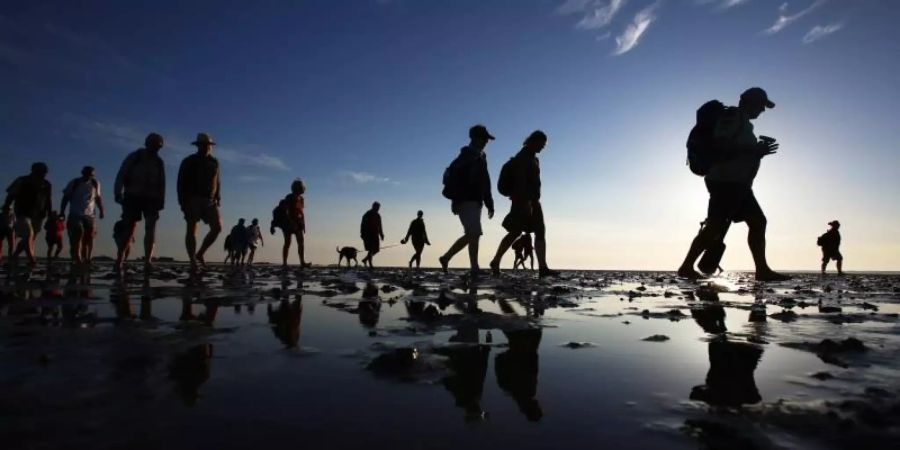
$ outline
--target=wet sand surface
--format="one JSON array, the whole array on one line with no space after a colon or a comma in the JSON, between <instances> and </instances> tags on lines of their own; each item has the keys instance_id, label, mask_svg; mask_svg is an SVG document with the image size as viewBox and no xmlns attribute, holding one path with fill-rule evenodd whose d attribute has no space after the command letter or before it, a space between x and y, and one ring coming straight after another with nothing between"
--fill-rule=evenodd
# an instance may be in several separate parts
<instances>
[{"instance_id":1,"label":"wet sand surface","mask_svg":"<svg viewBox=\"0 0 900 450\"><path fill-rule=\"evenodd\" d=\"M39 269L28 278L4 276L0 299L0 441L9 449L80 448L237 448L285 445L342 448L582 448L606 445L615 448L895 448L900 431L900 275L855 274L842 277L799 274L791 282L758 284L745 274L733 273L697 284L660 272L565 272L555 280L538 280L532 271L504 272L503 277L470 284L457 272L318 268L285 272L267 265L244 271L212 266L198 280L177 264L159 266L149 279L136 273L119 280L108 265L97 264L89 278L48 275Z\"/></svg>"}]
</instances>

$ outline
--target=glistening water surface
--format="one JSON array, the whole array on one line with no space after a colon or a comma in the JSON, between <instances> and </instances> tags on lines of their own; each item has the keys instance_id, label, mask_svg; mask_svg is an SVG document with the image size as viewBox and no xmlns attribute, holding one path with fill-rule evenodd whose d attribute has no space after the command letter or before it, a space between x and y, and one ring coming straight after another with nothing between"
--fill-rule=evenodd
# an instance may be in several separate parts
<instances>
[{"instance_id":1,"label":"glistening water surface","mask_svg":"<svg viewBox=\"0 0 900 450\"><path fill-rule=\"evenodd\" d=\"M670 273L628 272L566 272L554 280L538 280L532 272L519 271L473 284L457 275L431 271L318 269L284 272L265 266L243 270L215 266L200 277L190 277L181 265L164 266L146 279L138 273L119 280L102 264L89 274L71 277L38 272L7 277L0 303L0 438L12 448L233 448L272 445L309 445L336 448L548 448L553 446L639 448L890 448L900 434L900 326L900 277L888 275L821 276L806 274L784 283L757 284L740 272L699 284L678 280Z\"/></svg>"}]
</instances>

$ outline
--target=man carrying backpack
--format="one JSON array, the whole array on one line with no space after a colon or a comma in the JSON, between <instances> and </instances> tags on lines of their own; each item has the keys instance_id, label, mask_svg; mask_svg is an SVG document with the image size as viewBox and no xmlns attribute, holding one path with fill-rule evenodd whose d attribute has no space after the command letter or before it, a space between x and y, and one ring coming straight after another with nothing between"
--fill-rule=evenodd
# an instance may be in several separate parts
<instances>
[{"instance_id":1,"label":"man carrying backpack","mask_svg":"<svg viewBox=\"0 0 900 450\"><path fill-rule=\"evenodd\" d=\"M510 213L504 218L502 226L507 230L507 234L501 241L494 258L490 264L493 275L500 276L500 261L507 250L522 233L535 233L535 243L540 277L554 276L558 273L548 268L546 261L546 247L544 218L540 201L540 190L541 186L539 161L537 155L546 147L547 137L542 131L538 130L531 133L524 142L521 150L503 166L498 184L499 191L511 199Z\"/></svg>"},{"instance_id":2,"label":"man carrying backpack","mask_svg":"<svg viewBox=\"0 0 900 450\"><path fill-rule=\"evenodd\" d=\"M67 224L72 262L76 265L89 262L87 251L94 238L96 226L95 219L95 209L99 210L99 218L104 219L104 208L100 191L100 183L95 177L95 169L89 165L82 169L82 176L71 180L64 190L59 215L65 216L67 206L71 203L71 209L68 216Z\"/></svg>"},{"instance_id":3,"label":"man carrying backpack","mask_svg":"<svg viewBox=\"0 0 900 450\"><path fill-rule=\"evenodd\" d=\"M841 236L839 232L840 224L837 220L828 223L830 228L822 235L818 238L817 243L822 249L823 254L821 268L822 274L825 274L827 265L830 260L835 260L839 276L843 275L842 266L843 258L839 249L841 241Z\"/></svg>"},{"instance_id":4,"label":"man carrying backpack","mask_svg":"<svg viewBox=\"0 0 900 450\"><path fill-rule=\"evenodd\" d=\"M122 220L125 233L120 241L125 245L118 246L115 270L121 272L125 258L129 255L138 222L145 219L144 251L145 271L151 268L155 242L155 233L160 211L164 209L165 197L165 175L164 164L158 153L164 146L163 136L151 132L145 139L144 147L129 154L123 162L117 174L114 187L114 201L122 206Z\"/></svg>"},{"instance_id":5,"label":"man carrying backpack","mask_svg":"<svg viewBox=\"0 0 900 450\"><path fill-rule=\"evenodd\" d=\"M484 150L488 142L495 139L483 125L475 125L469 129L470 144L461 148L460 153L444 173L444 196L452 201L451 209L454 214L458 215L465 234L457 240L444 255L438 258L444 272L447 272L448 265L453 256L468 246L471 271L472 277L478 277L479 273L478 255L479 243L482 234L481 217L483 207L487 207L489 219L494 217L494 205L489 174Z\"/></svg>"},{"instance_id":6,"label":"man carrying backpack","mask_svg":"<svg viewBox=\"0 0 900 450\"><path fill-rule=\"evenodd\" d=\"M679 276L692 279L703 277L693 268L697 258L712 246L723 239L730 223L746 221L749 229L748 242L755 264L757 281L782 281L791 278L771 270L766 260L765 249L765 235L767 220L753 193L752 186L763 157L777 153L778 145L773 138L756 138L751 121L759 117L766 109L776 107L762 88L754 87L747 90L741 95L738 107L723 108L713 119L713 126L703 128L701 123L703 108L698 113L698 124L692 132L688 142L689 158L693 172L705 175L705 182L710 196L705 224L695 238L678 272ZM697 153L713 155L708 161L708 170L696 171L693 158ZM696 153L694 147L699 142L703 151Z\"/></svg>"}]
</instances>

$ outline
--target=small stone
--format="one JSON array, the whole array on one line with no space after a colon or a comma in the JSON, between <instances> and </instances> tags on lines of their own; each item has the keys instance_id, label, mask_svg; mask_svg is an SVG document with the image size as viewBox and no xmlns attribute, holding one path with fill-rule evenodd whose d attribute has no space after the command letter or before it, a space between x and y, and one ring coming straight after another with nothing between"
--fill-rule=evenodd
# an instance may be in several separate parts
<instances>
[{"instance_id":1,"label":"small stone","mask_svg":"<svg viewBox=\"0 0 900 450\"><path fill-rule=\"evenodd\" d=\"M662 342L670 340L669 336L664 335L656 334L658 335L653 335L646 338L642 339L643 341L652 342Z\"/></svg>"}]
</instances>

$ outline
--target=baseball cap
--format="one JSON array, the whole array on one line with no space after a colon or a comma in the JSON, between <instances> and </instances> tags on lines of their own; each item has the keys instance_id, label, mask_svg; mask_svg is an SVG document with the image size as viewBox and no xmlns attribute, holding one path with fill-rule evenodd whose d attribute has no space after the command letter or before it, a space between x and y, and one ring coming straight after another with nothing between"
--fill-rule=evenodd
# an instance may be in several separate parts
<instances>
[{"instance_id":1,"label":"baseball cap","mask_svg":"<svg viewBox=\"0 0 900 450\"><path fill-rule=\"evenodd\" d=\"M479 125L472 126L469 131L469 138L484 138L489 140L493 140L496 138L490 134L484 125L478 124Z\"/></svg>"},{"instance_id":2,"label":"baseball cap","mask_svg":"<svg viewBox=\"0 0 900 450\"><path fill-rule=\"evenodd\" d=\"M746 101L760 101L764 103L767 108L775 108L775 103L770 100L768 96L766 91L759 87L751 87L742 93L740 99Z\"/></svg>"}]
</instances>

